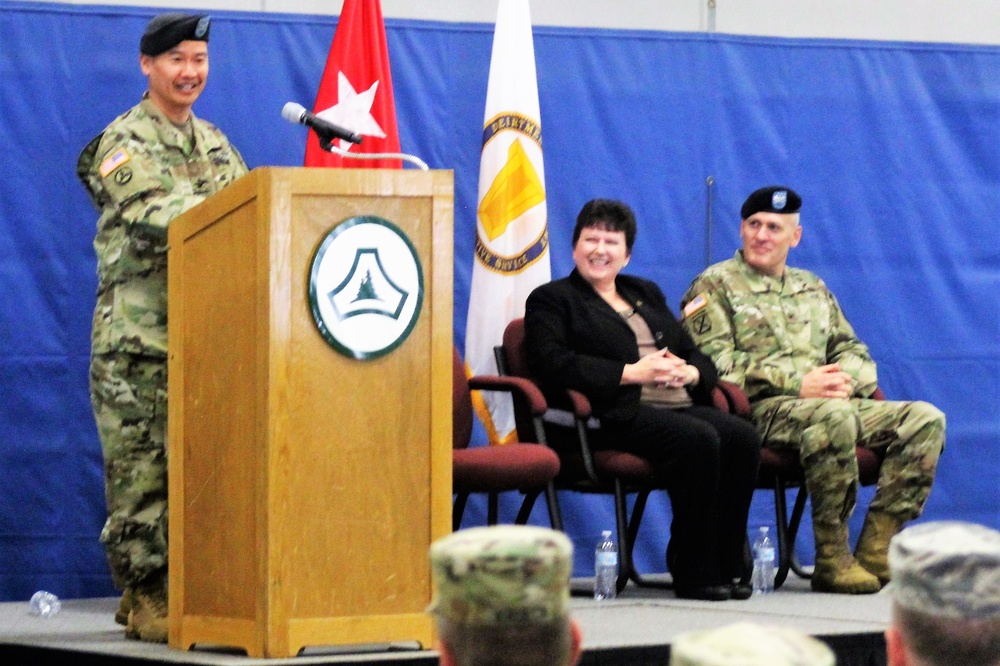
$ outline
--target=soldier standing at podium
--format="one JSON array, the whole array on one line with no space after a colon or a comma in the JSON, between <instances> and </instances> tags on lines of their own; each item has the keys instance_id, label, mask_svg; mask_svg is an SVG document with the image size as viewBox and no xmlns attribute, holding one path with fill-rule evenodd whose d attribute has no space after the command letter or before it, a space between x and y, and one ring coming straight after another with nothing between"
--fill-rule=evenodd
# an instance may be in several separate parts
<instances>
[{"instance_id":1,"label":"soldier standing at podium","mask_svg":"<svg viewBox=\"0 0 1000 666\"><path fill-rule=\"evenodd\" d=\"M202 15L164 14L151 20L141 38L139 63L149 85L139 104L117 118L82 150L76 171L101 214L94 243L98 264L97 301L93 319L90 390L104 458L108 518L101 533L115 585L124 590L116 621L126 625L126 636L152 642L167 642L167 228L171 220L248 172L244 160L219 129L192 114L192 106L204 88L209 69L208 46L210 18Z\"/></svg>"}]
</instances>

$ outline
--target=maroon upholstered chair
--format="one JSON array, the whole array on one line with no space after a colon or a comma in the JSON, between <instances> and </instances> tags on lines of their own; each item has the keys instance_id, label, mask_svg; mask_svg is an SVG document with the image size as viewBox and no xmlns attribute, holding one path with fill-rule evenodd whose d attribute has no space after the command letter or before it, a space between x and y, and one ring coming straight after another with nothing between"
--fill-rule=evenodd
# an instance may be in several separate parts
<instances>
[{"instance_id":1,"label":"maroon upholstered chair","mask_svg":"<svg viewBox=\"0 0 1000 666\"><path fill-rule=\"evenodd\" d=\"M515 400L515 416L519 433L532 433L535 440L548 444L558 451L562 467L554 483L557 489L588 493L610 494L614 496L617 534L620 554L617 586L619 593L630 579L639 586L665 588L673 587L670 582L645 578L636 570L633 558L634 546L648 497L654 491L665 490L665 486L656 476L654 468L645 459L627 452L616 450L593 450L590 444L588 432L598 424L593 420L590 402L582 393L568 389L563 395L546 395L552 409L547 413L541 428L524 403ZM502 346L496 348L497 363L502 375L530 378L525 347L524 319L518 318L509 323L504 332ZM721 394L714 396L717 407L728 409L727 399ZM627 494L637 495L630 515L628 509Z\"/></svg>"},{"instance_id":2,"label":"maroon upholstered chair","mask_svg":"<svg viewBox=\"0 0 1000 666\"><path fill-rule=\"evenodd\" d=\"M456 496L453 508L453 530L459 529L469 494L483 492L488 494L488 524L495 524L498 519L498 494L504 491L519 490L526 495L514 522L521 524L526 522L537 498L542 492L546 492L549 505L550 520L554 526L560 523L552 481L560 470L560 462L556 453L546 446L530 443L469 447L473 426L473 411L470 390L503 391L519 396L531 414L537 414L539 420L547 408L544 398L536 386L528 381L514 377L480 376L467 378L464 364L456 348L453 353L453 491Z\"/></svg>"},{"instance_id":3,"label":"maroon upholstered chair","mask_svg":"<svg viewBox=\"0 0 1000 666\"><path fill-rule=\"evenodd\" d=\"M808 495L804 482L804 472L796 451L776 450L765 447L761 449L760 465L756 488L773 490L775 506L778 547L778 565L775 578L775 588L780 587L786 579L789 569L803 578L810 578L812 574L801 566L795 553L795 542ZM872 486L877 484L882 460L880 454L862 447L856 447L860 485ZM719 382L720 389L730 412L746 418L750 418L750 404L743 390L730 382ZM798 487L791 515L787 512L786 489ZM882 390L877 388L871 397L877 400L885 400Z\"/></svg>"}]
</instances>

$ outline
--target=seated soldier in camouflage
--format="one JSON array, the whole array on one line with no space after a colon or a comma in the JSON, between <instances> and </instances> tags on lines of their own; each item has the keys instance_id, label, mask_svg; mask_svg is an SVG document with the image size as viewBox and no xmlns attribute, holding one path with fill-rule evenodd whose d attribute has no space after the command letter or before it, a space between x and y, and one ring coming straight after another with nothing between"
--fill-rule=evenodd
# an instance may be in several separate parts
<instances>
[{"instance_id":1,"label":"seated soldier in camouflage","mask_svg":"<svg viewBox=\"0 0 1000 666\"><path fill-rule=\"evenodd\" d=\"M945 414L927 402L893 402L868 399L877 387L876 367L865 345L856 336L836 300L819 277L807 271L786 266L788 252L801 241L800 197L788 187L766 187L753 192L742 206L740 234L743 246L732 259L713 265L695 279L682 300L684 325L704 352L713 358L721 379L741 385L751 402L752 415L766 447L797 450L805 472L805 484L811 497L817 560L811 586L817 591L844 593L874 593L891 578L886 558L890 539L907 521L919 516L929 493L945 437ZM855 506L858 478L855 445L877 449L885 455L876 492L865 519L854 555L850 551L846 521Z\"/></svg>"},{"instance_id":2,"label":"seated soldier in camouflage","mask_svg":"<svg viewBox=\"0 0 1000 666\"><path fill-rule=\"evenodd\" d=\"M563 533L541 527L506 525L462 530L435 541L430 550L434 595L429 611L433 614L440 638L440 662L442 666L573 666L579 659L581 648L580 626L569 616L569 582L573 563L571 543Z\"/></svg>"},{"instance_id":3,"label":"seated soldier in camouflage","mask_svg":"<svg viewBox=\"0 0 1000 666\"><path fill-rule=\"evenodd\" d=\"M94 242L98 275L97 301L93 319L90 377L91 398L104 458L108 518L101 533L115 585L125 591L115 620L126 625L127 636L151 642L167 642L167 227L171 220L248 172L243 159L218 128L192 114L192 106L204 88L208 73L209 16L165 14L152 18L140 40L139 64L149 86L140 103L121 115L85 147L78 159L77 173L101 213Z\"/></svg>"}]
</instances>

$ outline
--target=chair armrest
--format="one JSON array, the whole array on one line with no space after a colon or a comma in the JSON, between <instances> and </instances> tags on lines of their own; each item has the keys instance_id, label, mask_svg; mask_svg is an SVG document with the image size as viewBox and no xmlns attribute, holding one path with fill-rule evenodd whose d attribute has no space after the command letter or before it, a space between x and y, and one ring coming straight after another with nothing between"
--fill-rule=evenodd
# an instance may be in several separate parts
<instances>
[{"instance_id":1,"label":"chair armrest","mask_svg":"<svg viewBox=\"0 0 1000 666\"><path fill-rule=\"evenodd\" d=\"M717 383L716 389L723 394L728 405L728 412L745 418L749 418L751 413L749 401L744 391L737 385L731 382L723 381Z\"/></svg>"},{"instance_id":2,"label":"chair armrest","mask_svg":"<svg viewBox=\"0 0 1000 666\"><path fill-rule=\"evenodd\" d=\"M731 411L730 404L725 392L717 386L713 388L711 396L713 406L720 411L728 413Z\"/></svg>"},{"instance_id":3,"label":"chair armrest","mask_svg":"<svg viewBox=\"0 0 1000 666\"><path fill-rule=\"evenodd\" d=\"M579 449L585 473L592 484L601 485L601 480L597 474L588 433L596 420L592 418L592 409L589 399L581 392L571 389L567 389L556 395L550 395L550 400L556 408L571 411Z\"/></svg>"},{"instance_id":4,"label":"chair armrest","mask_svg":"<svg viewBox=\"0 0 1000 666\"><path fill-rule=\"evenodd\" d=\"M593 413L589 399L583 394L575 390L569 389L566 392L571 404L574 415L579 419L589 419Z\"/></svg>"},{"instance_id":5,"label":"chair armrest","mask_svg":"<svg viewBox=\"0 0 1000 666\"><path fill-rule=\"evenodd\" d=\"M524 378L511 376L477 375L468 379L470 389L475 390L498 391L510 393L522 398L529 407L532 416L542 416L548 408L545 398L540 389L531 381Z\"/></svg>"},{"instance_id":6,"label":"chair armrest","mask_svg":"<svg viewBox=\"0 0 1000 666\"><path fill-rule=\"evenodd\" d=\"M574 418L586 420L590 418L592 414L592 409L589 399L583 394L578 391L571 389L556 391L549 391L547 394L549 404L552 409L563 410L571 413Z\"/></svg>"}]
</instances>

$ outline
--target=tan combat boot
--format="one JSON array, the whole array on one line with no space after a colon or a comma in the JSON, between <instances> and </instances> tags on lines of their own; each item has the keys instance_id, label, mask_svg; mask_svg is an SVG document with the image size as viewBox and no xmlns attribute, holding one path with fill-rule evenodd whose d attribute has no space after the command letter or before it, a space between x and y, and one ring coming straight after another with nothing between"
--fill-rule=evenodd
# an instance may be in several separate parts
<instances>
[{"instance_id":1,"label":"tan combat boot","mask_svg":"<svg viewBox=\"0 0 1000 666\"><path fill-rule=\"evenodd\" d=\"M121 597L118 609L116 611L114 617L116 623L125 627L128 623L128 618L132 605L132 593L131 588L125 588Z\"/></svg>"},{"instance_id":2,"label":"tan combat boot","mask_svg":"<svg viewBox=\"0 0 1000 666\"><path fill-rule=\"evenodd\" d=\"M859 564L866 570L877 577L883 586L890 581L891 576L887 558L890 539L902 528L903 521L886 513L875 511L869 511L866 515L865 519L855 552L855 556Z\"/></svg>"},{"instance_id":3,"label":"tan combat boot","mask_svg":"<svg viewBox=\"0 0 1000 666\"><path fill-rule=\"evenodd\" d=\"M864 569L853 557L849 549L847 526L842 524L833 526L813 524L816 547L816 563L810 585L814 591L847 594L868 594L878 592L881 588L878 578Z\"/></svg>"},{"instance_id":4,"label":"tan combat boot","mask_svg":"<svg viewBox=\"0 0 1000 666\"><path fill-rule=\"evenodd\" d=\"M136 586L133 590L131 607L126 628L126 637L154 643L166 643L168 636L168 616L167 591L165 583L160 583Z\"/></svg>"}]
</instances>

